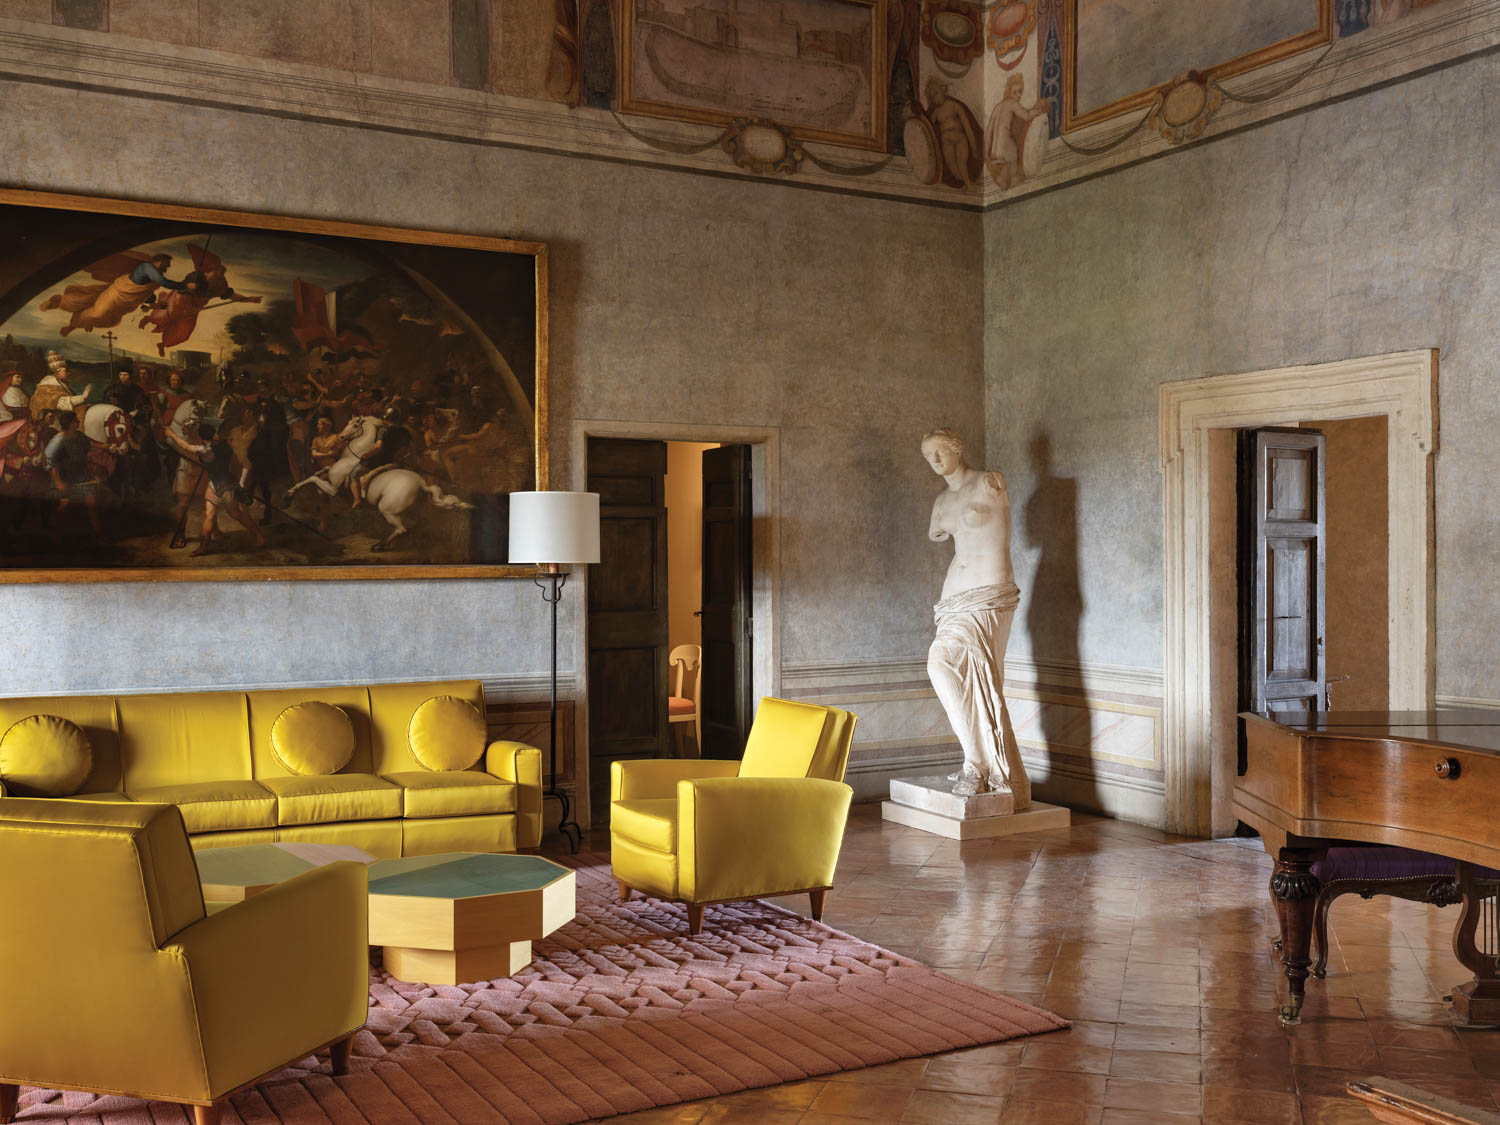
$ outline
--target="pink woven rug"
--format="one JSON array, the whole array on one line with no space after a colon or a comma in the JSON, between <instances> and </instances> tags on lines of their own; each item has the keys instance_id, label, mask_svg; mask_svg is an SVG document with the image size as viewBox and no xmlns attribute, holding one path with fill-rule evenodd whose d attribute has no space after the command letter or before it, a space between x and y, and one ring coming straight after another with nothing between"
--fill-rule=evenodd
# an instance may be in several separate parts
<instances>
[{"instance_id":1,"label":"pink woven rug","mask_svg":"<svg viewBox=\"0 0 1500 1125\"><path fill-rule=\"evenodd\" d=\"M326 1056L305 1059L230 1101L222 1120L239 1125L375 1125L496 1122L561 1125L1064 1028L1068 1021L1041 1009L961 982L767 902L708 908L703 936L687 937L683 908L637 897L622 905L604 856L578 856L578 918L535 948L537 960L516 977L460 987L413 986L372 969L369 1023L355 1040L350 1075L332 1078ZM191 1113L171 1104L25 1088L19 1122L66 1121L71 1125L165 1125L191 1121Z\"/></svg>"}]
</instances>

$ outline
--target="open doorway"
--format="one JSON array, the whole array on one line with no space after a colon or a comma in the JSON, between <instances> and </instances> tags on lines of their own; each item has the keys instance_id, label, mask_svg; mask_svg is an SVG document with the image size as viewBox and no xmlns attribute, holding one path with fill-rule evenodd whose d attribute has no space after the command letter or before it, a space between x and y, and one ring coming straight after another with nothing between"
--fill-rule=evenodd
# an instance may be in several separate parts
<instances>
[{"instance_id":1,"label":"open doorway","mask_svg":"<svg viewBox=\"0 0 1500 1125\"><path fill-rule=\"evenodd\" d=\"M1390 695L1388 417L1380 416L1294 421L1285 426L1214 430L1209 433L1210 469L1212 736L1216 756L1235 756L1240 774L1246 767L1235 716L1243 710L1387 710Z\"/></svg>"},{"instance_id":2,"label":"open doorway","mask_svg":"<svg viewBox=\"0 0 1500 1125\"><path fill-rule=\"evenodd\" d=\"M588 695L587 788L590 807L607 816L611 765L616 760L682 756L739 757L754 709L755 524L754 453L749 444L590 435L585 436L587 488L600 494L601 561L589 571L585 624Z\"/></svg>"}]
</instances>

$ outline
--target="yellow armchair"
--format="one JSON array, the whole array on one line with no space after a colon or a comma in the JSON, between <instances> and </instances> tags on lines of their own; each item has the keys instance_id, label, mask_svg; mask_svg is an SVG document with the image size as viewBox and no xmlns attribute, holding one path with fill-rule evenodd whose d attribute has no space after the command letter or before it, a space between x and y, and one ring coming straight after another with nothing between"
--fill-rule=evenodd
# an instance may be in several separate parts
<instances>
[{"instance_id":1,"label":"yellow armchair","mask_svg":"<svg viewBox=\"0 0 1500 1125\"><path fill-rule=\"evenodd\" d=\"M350 1038L365 1022L368 1002L367 877L364 865L345 862L320 867L207 917L181 812L174 806L29 799L0 800L0 901L12 907L0 932L0 990L7 1014L0 1022L0 1124L13 1120L21 1084L119 1094L192 1104L199 1125L215 1122L224 1098L324 1046L332 1046L335 1074L347 1067Z\"/></svg>"},{"instance_id":2,"label":"yellow armchair","mask_svg":"<svg viewBox=\"0 0 1500 1125\"><path fill-rule=\"evenodd\" d=\"M741 761L681 760L616 761L612 764L611 859L623 902L636 890L687 906L690 934L701 933L704 906L765 896L808 892L814 918L820 920L827 892L832 884L853 790L842 782L857 717L846 711L767 697L761 702Z\"/></svg>"}]
</instances>

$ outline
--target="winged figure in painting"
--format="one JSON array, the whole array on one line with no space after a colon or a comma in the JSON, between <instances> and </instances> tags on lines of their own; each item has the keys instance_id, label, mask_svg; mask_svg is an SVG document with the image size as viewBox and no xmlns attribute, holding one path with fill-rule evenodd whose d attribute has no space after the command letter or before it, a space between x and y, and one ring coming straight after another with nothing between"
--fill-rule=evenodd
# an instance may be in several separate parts
<instances>
[{"instance_id":1,"label":"winged figure in painting","mask_svg":"<svg viewBox=\"0 0 1500 1125\"><path fill-rule=\"evenodd\" d=\"M39 307L44 311L60 309L71 314L70 321L59 329L59 334L65 336L80 328L86 331L117 326L128 312L144 303L153 302L159 289L182 290L186 282L171 280L165 274L172 261L171 255L164 253L148 254L128 249L94 263L85 270L96 283L68 285L62 292L50 295Z\"/></svg>"},{"instance_id":2,"label":"winged figure in painting","mask_svg":"<svg viewBox=\"0 0 1500 1125\"><path fill-rule=\"evenodd\" d=\"M138 326L160 334L157 344L158 355L165 356L167 348L186 342L195 330L199 314L214 301L225 302L260 303L263 297L238 294L228 283L225 266L221 258L205 246L189 242L188 247L194 261L194 269L184 280L181 288L157 295L151 307L141 319Z\"/></svg>"}]
</instances>

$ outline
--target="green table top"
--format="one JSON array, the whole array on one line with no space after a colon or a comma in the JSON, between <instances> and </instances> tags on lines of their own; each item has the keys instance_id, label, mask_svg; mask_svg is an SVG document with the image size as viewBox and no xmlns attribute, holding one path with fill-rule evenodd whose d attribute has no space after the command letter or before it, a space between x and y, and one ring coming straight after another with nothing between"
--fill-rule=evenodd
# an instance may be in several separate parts
<instances>
[{"instance_id":1,"label":"green table top","mask_svg":"<svg viewBox=\"0 0 1500 1125\"><path fill-rule=\"evenodd\" d=\"M251 886L282 882L328 862L347 860L369 863L373 858L355 848L333 845L295 844L261 844L221 848L205 848L194 851L200 879L204 885Z\"/></svg>"},{"instance_id":2,"label":"green table top","mask_svg":"<svg viewBox=\"0 0 1500 1125\"><path fill-rule=\"evenodd\" d=\"M571 869L535 856L481 853L455 853L443 855L409 857L376 862L369 869L369 889L371 894L454 899L538 890L568 875Z\"/></svg>"}]
</instances>

